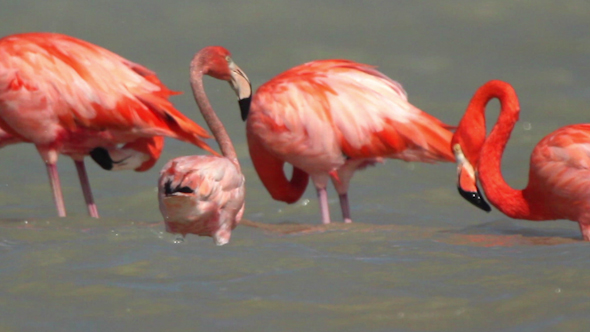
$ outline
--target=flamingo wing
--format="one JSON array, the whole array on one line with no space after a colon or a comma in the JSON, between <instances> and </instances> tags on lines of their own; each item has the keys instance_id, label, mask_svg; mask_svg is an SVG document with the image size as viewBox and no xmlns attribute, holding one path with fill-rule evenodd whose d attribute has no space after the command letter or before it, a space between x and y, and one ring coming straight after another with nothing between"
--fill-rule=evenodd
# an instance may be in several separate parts
<instances>
[{"instance_id":1,"label":"flamingo wing","mask_svg":"<svg viewBox=\"0 0 590 332\"><path fill-rule=\"evenodd\" d=\"M62 129L73 131L81 128L100 131L110 130L115 136L130 132L135 135L146 136L169 136L190 142L208 151L214 151L200 139L209 137L206 131L175 109L168 100L169 96L176 93L166 88L151 70L127 60L101 47L64 35L49 33L30 33L5 37L0 40L0 105L2 111L1 126L12 134L27 138L37 134L41 128L48 134L38 143L48 143L57 136Z\"/></svg>"}]
</instances>

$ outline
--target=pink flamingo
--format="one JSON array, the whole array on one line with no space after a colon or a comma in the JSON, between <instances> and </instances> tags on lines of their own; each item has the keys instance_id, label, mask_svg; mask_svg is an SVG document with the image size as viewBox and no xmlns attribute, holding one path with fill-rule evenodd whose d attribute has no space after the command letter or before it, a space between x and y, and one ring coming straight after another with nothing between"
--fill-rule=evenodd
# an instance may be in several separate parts
<instances>
[{"instance_id":1,"label":"pink flamingo","mask_svg":"<svg viewBox=\"0 0 590 332\"><path fill-rule=\"evenodd\" d=\"M195 54L190 67L190 80L195 99L203 116L220 147L223 157L211 156L186 156L173 159L166 164L160 173L158 195L161 212L165 220L167 231L173 233L180 233L184 236L188 233L212 237L217 245L223 245L229 242L232 231L240 221L243 214L245 189L244 180L235 150L225 129L212 107L203 87L203 75L208 75L218 79L228 81L240 99L240 104L249 103L251 92L250 82L244 72L234 63L228 50L219 46L209 46Z\"/></svg>"},{"instance_id":2,"label":"pink flamingo","mask_svg":"<svg viewBox=\"0 0 590 332\"><path fill-rule=\"evenodd\" d=\"M590 241L590 163L590 124L569 125L556 130L542 139L533 150L530 161L529 182L523 190L512 189L505 181L501 173L501 160L505 147L519 115L520 109L518 98L512 86L504 81L492 80L480 87L473 96L452 140L452 148L456 156L458 165L458 183L459 191L464 198L486 211L491 210L479 192L476 182L478 178L486 196L495 207L511 218L540 221L544 220L567 219L578 222L584 240ZM492 98L500 99L501 107L499 118L486 140L485 107Z\"/></svg>"},{"instance_id":3,"label":"pink flamingo","mask_svg":"<svg viewBox=\"0 0 590 332\"><path fill-rule=\"evenodd\" d=\"M417 108L408 102L406 93L402 86L368 65L345 60L319 60L300 65L280 74L261 86L253 97L250 111L246 106L242 110L242 118L247 121L247 136L250 154L256 170L262 182L274 199L290 203L296 202L304 192L310 175L317 191L323 223L328 224L330 220L326 187L331 178L339 197L344 222L351 222L347 191L354 171L381 161L383 157L422 162L454 161L449 145L452 134L449 126ZM286 161L294 166L291 180L286 179L282 167Z\"/></svg>"},{"instance_id":4,"label":"pink flamingo","mask_svg":"<svg viewBox=\"0 0 590 332\"><path fill-rule=\"evenodd\" d=\"M83 158L97 148L95 160L108 157L113 151L119 151L140 170L151 167L159 156L163 141L153 136L166 136L192 143L204 149L216 153L200 138L208 138L207 132L182 114L168 100L169 96L175 93L164 86L152 71L140 65L127 60L103 48L75 38L55 33L25 33L0 38L0 127L8 136L4 136L4 144L27 142L34 143L46 166L58 215L63 218L66 214L56 163L60 153L69 156L74 160L90 216L98 218L98 212L93 198L85 168ZM102 160L103 168L109 161ZM110 163L122 161L116 158Z\"/></svg>"}]
</instances>

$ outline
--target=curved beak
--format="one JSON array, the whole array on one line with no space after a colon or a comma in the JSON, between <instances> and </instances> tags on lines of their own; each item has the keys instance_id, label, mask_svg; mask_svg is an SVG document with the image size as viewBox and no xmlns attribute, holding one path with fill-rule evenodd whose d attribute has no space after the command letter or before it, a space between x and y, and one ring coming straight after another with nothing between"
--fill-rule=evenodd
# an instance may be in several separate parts
<instances>
[{"instance_id":1,"label":"curved beak","mask_svg":"<svg viewBox=\"0 0 590 332\"><path fill-rule=\"evenodd\" d=\"M457 162L457 167L458 183L457 185L459 193L462 197L477 207L487 212L491 211L490 205L486 202L477 185L477 181L474 169L470 162L466 159L458 145L454 149Z\"/></svg>"},{"instance_id":2,"label":"curved beak","mask_svg":"<svg viewBox=\"0 0 590 332\"><path fill-rule=\"evenodd\" d=\"M237 95L241 113L242 120L246 121L250 108L251 99L252 91L251 85L249 80L245 73L232 61L229 65L230 69L231 76L230 85Z\"/></svg>"}]
</instances>

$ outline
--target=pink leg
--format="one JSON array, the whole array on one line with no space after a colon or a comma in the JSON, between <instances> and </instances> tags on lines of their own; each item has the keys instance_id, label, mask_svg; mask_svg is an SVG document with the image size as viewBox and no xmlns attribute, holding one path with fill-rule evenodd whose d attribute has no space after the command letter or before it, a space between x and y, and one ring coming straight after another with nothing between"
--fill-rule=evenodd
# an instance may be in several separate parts
<instances>
[{"instance_id":1,"label":"pink leg","mask_svg":"<svg viewBox=\"0 0 590 332\"><path fill-rule=\"evenodd\" d=\"M340 204L344 223L350 223L352 222L350 212L348 197L347 193L345 193L339 195L340 200Z\"/></svg>"},{"instance_id":2,"label":"pink leg","mask_svg":"<svg viewBox=\"0 0 590 332\"><path fill-rule=\"evenodd\" d=\"M329 224L330 222L330 216L328 202L327 192L326 188L320 188L316 187L317 192L320 205L320 207L322 218L322 223L325 224Z\"/></svg>"},{"instance_id":3,"label":"pink leg","mask_svg":"<svg viewBox=\"0 0 590 332\"><path fill-rule=\"evenodd\" d=\"M51 164L47 163L46 167L52 191L55 204L59 217L66 217L66 211L62 193L60 181L56 164Z\"/></svg>"},{"instance_id":4,"label":"pink leg","mask_svg":"<svg viewBox=\"0 0 590 332\"><path fill-rule=\"evenodd\" d=\"M88 211L89 215L95 218L99 218L99 216L96 205L94 201L89 182L87 174L83 160L74 160L78 174L80 182L83 192Z\"/></svg>"},{"instance_id":5,"label":"pink leg","mask_svg":"<svg viewBox=\"0 0 590 332\"><path fill-rule=\"evenodd\" d=\"M579 222L579 226L583 237L584 241L590 241L590 224L586 224L581 222Z\"/></svg>"}]
</instances>

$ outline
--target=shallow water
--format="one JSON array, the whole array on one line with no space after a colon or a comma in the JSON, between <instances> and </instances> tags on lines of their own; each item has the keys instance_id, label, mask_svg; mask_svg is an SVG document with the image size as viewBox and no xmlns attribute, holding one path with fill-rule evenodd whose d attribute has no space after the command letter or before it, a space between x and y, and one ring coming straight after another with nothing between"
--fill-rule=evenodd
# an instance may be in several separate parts
<instances>
[{"instance_id":1,"label":"shallow water","mask_svg":"<svg viewBox=\"0 0 590 332\"><path fill-rule=\"evenodd\" d=\"M224 82L207 79L204 85L234 140L247 178L247 220L233 232L231 244L216 248L210 239L190 236L183 240L165 232L156 202L156 175L168 158L201 152L186 144L170 141L159 163L147 173L108 173L88 163L90 178L102 218L92 221L86 213L72 162L62 157L59 165L69 218L56 219L44 168L33 146L22 144L1 149L0 198L0 331L149 331L174 330L226 331L587 331L590 321L589 246L581 241L576 223L565 221L540 223L511 220L497 211L487 214L464 202L456 193L454 165L408 164L393 160L355 175L350 192L354 224L321 226L314 192L309 188L302 200L292 206L272 201L261 185L248 158L244 130L233 93ZM521 99L522 114L504 157L503 172L509 183L518 188L526 184L528 157L536 141L564 124L587 122L590 96L590 75L586 65L590 49L590 5L585 2L446 1L353 3L304 1L252 1L240 5L214 1L108 1L85 1L2 1L0 20L3 35L26 31L56 31L89 40L155 70L170 88L187 92L172 99L179 108L202 124L188 88L188 64L193 53L205 45L220 44L231 50L235 61L245 70L255 87L287 68L317 58L347 58L378 65L381 71L404 84L413 104L451 124L458 122L473 91L487 80L497 78L513 83ZM336 196L330 191L334 219L340 219Z\"/></svg>"}]
</instances>

